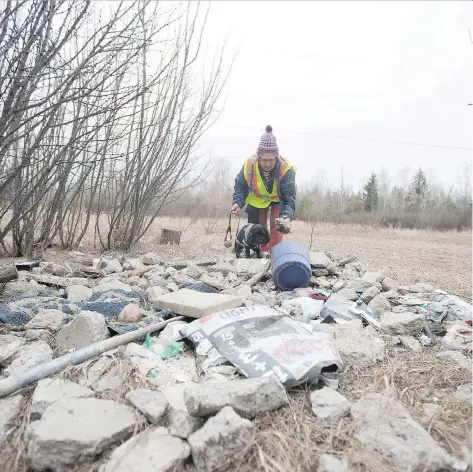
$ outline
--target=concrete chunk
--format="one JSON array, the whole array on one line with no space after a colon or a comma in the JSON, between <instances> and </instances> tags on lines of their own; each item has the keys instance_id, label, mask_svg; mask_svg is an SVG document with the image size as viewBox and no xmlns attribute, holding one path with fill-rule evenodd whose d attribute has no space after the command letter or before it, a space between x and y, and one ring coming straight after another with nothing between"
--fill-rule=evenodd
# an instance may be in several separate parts
<instances>
[{"instance_id":1,"label":"concrete chunk","mask_svg":"<svg viewBox=\"0 0 473 472\"><path fill-rule=\"evenodd\" d=\"M110 337L110 334L105 323L105 318L102 314L90 311L83 311L75 316L73 320L59 331L56 337L56 345L65 348L66 350L73 349L78 349Z\"/></svg>"},{"instance_id":2,"label":"concrete chunk","mask_svg":"<svg viewBox=\"0 0 473 472\"><path fill-rule=\"evenodd\" d=\"M438 358L447 360L448 361L453 362L459 367L467 370L471 372L472 364L470 360L462 353L458 351L445 351L437 354Z\"/></svg>"},{"instance_id":3,"label":"concrete chunk","mask_svg":"<svg viewBox=\"0 0 473 472\"><path fill-rule=\"evenodd\" d=\"M24 326L29 329L44 329L55 330L59 329L64 322L66 315L62 311L53 309L43 309Z\"/></svg>"},{"instance_id":4,"label":"concrete chunk","mask_svg":"<svg viewBox=\"0 0 473 472\"><path fill-rule=\"evenodd\" d=\"M362 276L362 280L364 280L374 284L375 283L381 283L385 277L384 272L382 271L377 271L375 272L367 272Z\"/></svg>"},{"instance_id":5,"label":"concrete chunk","mask_svg":"<svg viewBox=\"0 0 473 472\"><path fill-rule=\"evenodd\" d=\"M126 394L126 400L136 408L153 424L157 425L163 419L167 412L168 408L168 402L162 393L142 388L144 389L138 389L131 391Z\"/></svg>"},{"instance_id":6,"label":"concrete chunk","mask_svg":"<svg viewBox=\"0 0 473 472\"><path fill-rule=\"evenodd\" d=\"M391 306L389 302L385 296L381 293L377 295L369 302L368 307L372 310L374 314L379 316L384 313L387 312L391 311Z\"/></svg>"},{"instance_id":7,"label":"concrete chunk","mask_svg":"<svg viewBox=\"0 0 473 472\"><path fill-rule=\"evenodd\" d=\"M0 399L0 446L4 443L8 436L9 428L10 423L16 418L20 411L21 406L23 398L19 393L18 395L8 397Z\"/></svg>"},{"instance_id":8,"label":"concrete chunk","mask_svg":"<svg viewBox=\"0 0 473 472\"><path fill-rule=\"evenodd\" d=\"M260 413L278 408L289 403L285 389L276 376L269 377L246 379L198 384L188 387L184 391L184 399L189 413L194 416L205 416L213 414L220 410L225 406L230 406L239 414L244 417L249 418L253 417Z\"/></svg>"},{"instance_id":9,"label":"concrete chunk","mask_svg":"<svg viewBox=\"0 0 473 472\"><path fill-rule=\"evenodd\" d=\"M171 435L179 437L185 439L191 434L200 428L203 424L201 419L190 415L188 412L180 409L173 408L171 407L169 411L168 420L168 427Z\"/></svg>"},{"instance_id":10,"label":"concrete chunk","mask_svg":"<svg viewBox=\"0 0 473 472\"><path fill-rule=\"evenodd\" d=\"M181 469L182 464L190 454L190 448L188 444L180 439L169 435L165 427L153 427L146 430L130 439L113 451L109 461L100 468L98 472L175 472Z\"/></svg>"},{"instance_id":11,"label":"concrete chunk","mask_svg":"<svg viewBox=\"0 0 473 472\"><path fill-rule=\"evenodd\" d=\"M249 444L252 436L253 424L249 420L241 418L232 408L227 406L222 409L218 414L208 420L203 427L189 436L188 441L191 448L193 461L197 472L212 472L220 469L227 465L231 460Z\"/></svg>"},{"instance_id":12,"label":"concrete chunk","mask_svg":"<svg viewBox=\"0 0 473 472\"><path fill-rule=\"evenodd\" d=\"M46 409L41 420L32 423L28 446L28 455L33 469L38 470L50 469L56 472L64 472L71 469L71 466L103 452L108 446L128 438L133 432L136 420L134 413L128 406L108 400L101 400L89 398L80 398L56 402Z\"/></svg>"},{"instance_id":13,"label":"concrete chunk","mask_svg":"<svg viewBox=\"0 0 473 472\"><path fill-rule=\"evenodd\" d=\"M310 398L313 413L318 417L324 420L337 421L349 414L351 405L349 401L340 393L328 387L324 387L311 393Z\"/></svg>"},{"instance_id":14,"label":"concrete chunk","mask_svg":"<svg viewBox=\"0 0 473 472\"><path fill-rule=\"evenodd\" d=\"M267 263L267 259L256 259L252 258L250 259L240 258L235 260L235 269L237 274L241 275L245 274L250 275L255 275L262 271Z\"/></svg>"},{"instance_id":15,"label":"concrete chunk","mask_svg":"<svg viewBox=\"0 0 473 472\"><path fill-rule=\"evenodd\" d=\"M382 281L381 283L383 292L387 292L393 290L397 290L398 286L399 288L399 283L395 281L395 280L388 277L385 277Z\"/></svg>"},{"instance_id":16,"label":"concrete chunk","mask_svg":"<svg viewBox=\"0 0 473 472\"><path fill-rule=\"evenodd\" d=\"M418 352L422 350L422 346L420 342L418 340L411 336L399 336L399 339L402 345L412 352Z\"/></svg>"},{"instance_id":17,"label":"concrete chunk","mask_svg":"<svg viewBox=\"0 0 473 472\"><path fill-rule=\"evenodd\" d=\"M332 260L323 252L316 252L310 251L309 254L310 261L310 265L315 268L319 268L323 269L326 268L332 264Z\"/></svg>"},{"instance_id":18,"label":"concrete chunk","mask_svg":"<svg viewBox=\"0 0 473 472\"><path fill-rule=\"evenodd\" d=\"M67 299L71 301L76 302L86 301L91 298L93 294L93 290L87 287L80 285L73 285L66 287L66 291Z\"/></svg>"},{"instance_id":19,"label":"concrete chunk","mask_svg":"<svg viewBox=\"0 0 473 472\"><path fill-rule=\"evenodd\" d=\"M13 375L53 359L53 351L47 343L43 341L38 342L34 342L21 347L21 348L17 353L10 365L5 370L6 375Z\"/></svg>"},{"instance_id":20,"label":"concrete chunk","mask_svg":"<svg viewBox=\"0 0 473 472\"><path fill-rule=\"evenodd\" d=\"M174 293L170 293L158 298L153 304L153 308L160 310L168 309L178 314L195 318L207 316L222 310L240 307L242 303L240 298L235 296L229 295L206 293L199 292L187 289L181 289Z\"/></svg>"},{"instance_id":21,"label":"concrete chunk","mask_svg":"<svg viewBox=\"0 0 473 472\"><path fill-rule=\"evenodd\" d=\"M384 456L395 461L402 470L415 470L419 469L431 471L448 469L449 461L447 454L432 438L409 414L403 405L392 398L378 393L371 393L365 395L352 405L351 413L358 427L356 436L367 451Z\"/></svg>"},{"instance_id":22,"label":"concrete chunk","mask_svg":"<svg viewBox=\"0 0 473 472\"><path fill-rule=\"evenodd\" d=\"M346 287L350 289L354 290L358 292L362 292L362 293L374 286L380 290L380 292L382 288L381 283L375 282L372 281L374 280L367 280L359 277L352 280L349 280Z\"/></svg>"},{"instance_id":23,"label":"concrete chunk","mask_svg":"<svg viewBox=\"0 0 473 472\"><path fill-rule=\"evenodd\" d=\"M367 304L369 303L382 292L376 287L374 286L371 287L365 291L360 298L363 302Z\"/></svg>"},{"instance_id":24,"label":"concrete chunk","mask_svg":"<svg viewBox=\"0 0 473 472\"><path fill-rule=\"evenodd\" d=\"M68 400L72 398L86 398L94 396L94 392L88 388L82 386L76 383L63 379L44 379L39 381L33 395L30 410L33 419L36 419L41 416L46 409L53 403L60 400Z\"/></svg>"},{"instance_id":25,"label":"concrete chunk","mask_svg":"<svg viewBox=\"0 0 473 472\"><path fill-rule=\"evenodd\" d=\"M343 461L337 457L333 455L329 454L324 454L319 457L318 466L317 472L350 472L350 468L346 465L346 461Z\"/></svg>"},{"instance_id":26,"label":"concrete chunk","mask_svg":"<svg viewBox=\"0 0 473 472\"><path fill-rule=\"evenodd\" d=\"M8 335L0 335L0 363L3 363L13 356L19 349L19 348L25 344L25 340L22 338L17 336L6 334Z\"/></svg>"},{"instance_id":27,"label":"concrete chunk","mask_svg":"<svg viewBox=\"0 0 473 472\"><path fill-rule=\"evenodd\" d=\"M331 295L324 305L321 311L321 318L326 318L327 316L331 316L335 319L340 318L347 320L351 320L356 317L350 313L349 309L353 306L354 302L351 300L345 297L345 292L348 292L344 289L339 292Z\"/></svg>"},{"instance_id":28,"label":"concrete chunk","mask_svg":"<svg viewBox=\"0 0 473 472\"><path fill-rule=\"evenodd\" d=\"M423 315L409 312L397 313L389 312L381 315L380 330L383 333L391 335L398 335L417 336L422 332L424 319Z\"/></svg>"}]
</instances>

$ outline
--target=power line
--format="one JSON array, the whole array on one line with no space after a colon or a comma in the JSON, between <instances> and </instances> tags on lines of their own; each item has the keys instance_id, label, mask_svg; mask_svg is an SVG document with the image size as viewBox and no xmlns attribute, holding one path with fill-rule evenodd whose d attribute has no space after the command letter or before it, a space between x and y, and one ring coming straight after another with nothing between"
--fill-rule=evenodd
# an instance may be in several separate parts
<instances>
[{"instance_id":1,"label":"power line","mask_svg":"<svg viewBox=\"0 0 473 472\"><path fill-rule=\"evenodd\" d=\"M315 132L308 132L289 130L284 129L284 133L314 136L320 136L338 139L358 140L365 141L404 145L436 148L445 149L450 149L466 151L472 151L473 148L456 146L433 144L420 143L403 141L361 137L341 135ZM216 124L215 126L238 129L257 130L261 132L261 128L257 127L245 126L232 125Z\"/></svg>"}]
</instances>

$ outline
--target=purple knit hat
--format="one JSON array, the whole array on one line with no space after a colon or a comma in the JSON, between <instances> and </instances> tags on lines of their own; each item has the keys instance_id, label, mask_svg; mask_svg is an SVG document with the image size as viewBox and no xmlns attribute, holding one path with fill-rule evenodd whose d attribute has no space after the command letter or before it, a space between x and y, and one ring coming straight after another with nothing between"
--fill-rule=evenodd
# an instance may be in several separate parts
<instances>
[{"instance_id":1,"label":"purple knit hat","mask_svg":"<svg viewBox=\"0 0 473 472\"><path fill-rule=\"evenodd\" d=\"M265 129L266 131L261 137L259 145L257 149L257 156L260 157L263 153L268 152L273 153L277 157L279 157L279 153L278 148L276 137L272 133L272 128L269 124Z\"/></svg>"}]
</instances>

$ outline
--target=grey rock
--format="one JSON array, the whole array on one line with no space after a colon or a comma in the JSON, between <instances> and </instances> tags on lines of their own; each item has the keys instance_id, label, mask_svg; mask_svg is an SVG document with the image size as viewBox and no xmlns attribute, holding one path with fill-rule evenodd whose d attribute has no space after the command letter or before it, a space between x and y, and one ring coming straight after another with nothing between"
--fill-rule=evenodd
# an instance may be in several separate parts
<instances>
[{"instance_id":1,"label":"grey rock","mask_svg":"<svg viewBox=\"0 0 473 472\"><path fill-rule=\"evenodd\" d=\"M149 302L153 303L154 302L159 299L160 296L164 295L164 291L162 287L158 286L152 286L147 289L146 294Z\"/></svg>"},{"instance_id":2,"label":"grey rock","mask_svg":"<svg viewBox=\"0 0 473 472\"><path fill-rule=\"evenodd\" d=\"M382 282L385 277L384 271L377 271L375 272L366 272L362 277L362 279L372 283L382 283Z\"/></svg>"},{"instance_id":3,"label":"grey rock","mask_svg":"<svg viewBox=\"0 0 473 472\"><path fill-rule=\"evenodd\" d=\"M91 390L76 383L63 379L44 379L39 381L37 386L33 394L32 401L30 409L30 413L34 420L41 416L46 409L48 407L53 403L60 400L68 400L72 398L86 398L94 396L94 392Z\"/></svg>"},{"instance_id":4,"label":"grey rock","mask_svg":"<svg viewBox=\"0 0 473 472\"><path fill-rule=\"evenodd\" d=\"M309 252L310 261L310 265L315 268L319 268L323 269L328 267L328 266L332 264L332 260L323 252L316 252L310 251L312 252Z\"/></svg>"},{"instance_id":5,"label":"grey rock","mask_svg":"<svg viewBox=\"0 0 473 472\"><path fill-rule=\"evenodd\" d=\"M102 375L96 383L91 386L95 391L100 393L104 392L117 390L121 387L126 383L130 376L132 372L132 368L129 364L124 362L125 363L116 364L108 371L103 375Z\"/></svg>"},{"instance_id":6,"label":"grey rock","mask_svg":"<svg viewBox=\"0 0 473 472\"><path fill-rule=\"evenodd\" d=\"M41 293L41 289L36 281L17 280L17 281L8 282L3 289L2 294L2 298L6 299L17 296L37 296Z\"/></svg>"},{"instance_id":7,"label":"grey rock","mask_svg":"<svg viewBox=\"0 0 473 472\"><path fill-rule=\"evenodd\" d=\"M396 290L393 289L383 293L386 298L386 299L396 301L394 300L398 300L401 296L400 293Z\"/></svg>"},{"instance_id":8,"label":"grey rock","mask_svg":"<svg viewBox=\"0 0 473 472\"><path fill-rule=\"evenodd\" d=\"M248 285L243 284L235 288L235 294L243 300L245 300L248 298L252 295L252 291L250 286Z\"/></svg>"},{"instance_id":9,"label":"grey rock","mask_svg":"<svg viewBox=\"0 0 473 472\"><path fill-rule=\"evenodd\" d=\"M44 329L29 329L25 331L25 337L24 339L28 342L41 340L49 343L51 335L52 335L51 331Z\"/></svg>"},{"instance_id":10,"label":"grey rock","mask_svg":"<svg viewBox=\"0 0 473 472\"><path fill-rule=\"evenodd\" d=\"M50 469L59 472L70 470L71 466L99 454L111 445L128 438L134 430L136 419L132 410L125 405L108 400L101 400L89 398L80 398L55 402L45 410L41 420L32 423L28 446L28 455L33 469L38 470Z\"/></svg>"},{"instance_id":11,"label":"grey rock","mask_svg":"<svg viewBox=\"0 0 473 472\"><path fill-rule=\"evenodd\" d=\"M5 335L0 335L0 363L4 363L4 362L9 360L13 355L17 353L20 348L25 344L25 339L12 335L9 334Z\"/></svg>"},{"instance_id":12,"label":"grey rock","mask_svg":"<svg viewBox=\"0 0 473 472\"><path fill-rule=\"evenodd\" d=\"M231 406L239 415L250 418L265 411L276 409L288 403L287 392L276 376L273 375L268 377L216 382L199 384L187 387L184 391L184 397L187 408L190 414L194 416L205 416L213 414L219 411L225 406Z\"/></svg>"},{"instance_id":13,"label":"grey rock","mask_svg":"<svg viewBox=\"0 0 473 472\"><path fill-rule=\"evenodd\" d=\"M197 430L201 427L203 423L201 419L192 416L186 411L179 409L171 407L169 410L168 421L168 426L170 433L175 436L185 439L191 434Z\"/></svg>"},{"instance_id":14,"label":"grey rock","mask_svg":"<svg viewBox=\"0 0 473 472\"><path fill-rule=\"evenodd\" d=\"M347 280L348 281L352 280L357 279L359 275L357 271L352 267L345 267L342 271L341 276L343 280Z\"/></svg>"},{"instance_id":15,"label":"grey rock","mask_svg":"<svg viewBox=\"0 0 473 472\"><path fill-rule=\"evenodd\" d=\"M162 274L165 279L167 279L177 274L178 272L179 271L175 268L171 266L172 267L167 267L164 271L164 273Z\"/></svg>"},{"instance_id":16,"label":"grey rock","mask_svg":"<svg viewBox=\"0 0 473 472\"><path fill-rule=\"evenodd\" d=\"M312 271L312 275L315 277L320 277L329 275L329 271L327 269L323 268L313 268Z\"/></svg>"},{"instance_id":17,"label":"grey rock","mask_svg":"<svg viewBox=\"0 0 473 472\"><path fill-rule=\"evenodd\" d=\"M182 273L176 273L172 278L173 281L178 285L183 285L192 284L196 281L194 279Z\"/></svg>"},{"instance_id":18,"label":"grey rock","mask_svg":"<svg viewBox=\"0 0 473 472\"><path fill-rule=\"evenodd\" d=\"M345 461L343 461L337 457L333 455L329 454L324 454L319 457L318 463L318 467L317 472L351 472Z\"/></svg>"},{"instance_id":19,"label":"grey rock","mask_svg":"<svg viewBox=\"0 0 473 472\"><path fill-rule=\"evenodd\" d=\"M397 290L400 284L393 279L388 277L385 277L382 281L381 283L383 292L387 292L393 290Z\"/></svg>"},{"instance_id":20,"label":"grey rock","mask_svg":"<svg viewBox=\"0 0 473 472\"><path fill-rule=\"evenodd\" d=\"M19 394L0 399L0 446L4 443L8 437L8 433L10 429L9 424L19 415L23 400L23 396Z\"/></svg>"},{"instance_id":21,"label":"grey rock","mask_svg":"<svg viewBox=\"0 0 473 472\"><path fill-rule=\"evenodd\" d=\"M202 428L188 436L188 442L191 448L194 465L198 472L212 472L227 466L230 461L248 445L252 437L253 425L249 420L242 418L229 406L225 407L216 415L208 420Z\"/></svg>"},{"instance_id":22,"label":"grey rock","mask_svg":"<svg viewBox=\"0 0 473 472\"><path fill-rule=\"evenodd\" d=\"M148 280L149 287L150 286L155 286L160 287L163 289L167 290L166 288L169 282L160 275L154 275L146 280Z\"/></svg>"},{"instance_id":23,"label":"grey rock","mask_svg":"<svg viewBox=\"0 0 473 472\"><path fill-rule=\"evenodd\" d=\"M43 309L24 326L29 329L47 329L55 331L61 327L66 319L66 315L62 311L53 309Z\"/></svg>"},{"instance_id":24,"label":"grey rock","mask_svg":"<svg viewBox=\"0 0 473 472\"><path fill-rule=\"evenodd\" d=\"M143 264L148 265L155 265L159 264L159 257L156 253L152 252L148 252L150 253L146 253L142 258L142 260Z\"/></svg>"},{"instance_id":25,"label":"grey rock","mask_svg":"<svg viewBox=\"0 0 473 472\"><path fill-rule=\"evenodd\" d=\"M103 270L104 274L120 273L124 270L123 269L118 259L113 259L109 261L108 260Z\"/></svg>"},{"instance_id":26,"label":"grey rock","mask_svg":"<svg viewBox=\"0 0 473 472\"><path fill-rule=\"evenodd\" d=\"M412 352L418 352L422 350L422 346L420 342L418 340L411 336L399 336L399 339L402 345Z\"/></svg>"},{"instance_id":27,"label":"grey rock","mask_svg":"<svg viewBox=\"0 0 473 472\"><path fill-rule=\"evenodd\" d=\"M448 469L449 458L445 452L432 438L409 414L403 405L392 398L379 393L371 393L363 396L352 406L351 413L358 427L356 436L363 445L366 451L387 457L395 461L402 470L412 470L423 467L429 471Z\"/></svg>"},{"instance_id":28,"label":"grey rock","mask_svg":"<svg viewBox=\"0 0 473 472\"><path fill-rule=\"evenodd\" d=\"M267 261L266 259L256 259L252 258L250 259L240 258L235 260L235 267L234 269L238 275L251 275L249 276L255 275L262 271ZM218 270L219 265L216 269Z\"/></svg>"},{"instance_id":29,"label":"grey rock","mask_svg":"<svg viewBox=\"0 0 473 472\"><path fill-rule=\"evenodd\" d=\"M163 266L157 266L148 271L144 274L144 277L149 280L153 278L158 276L162 277L165 271L165 267Z\"/></svg>"},{"instance_id":30,"label":"grey rock","mask_svg":"<svg viewBox=\"0 0 473 472\"><path fill-rule=\"evenodd\" d=\"M5 370L5 374L10 375L17 374L23 371L53 359L53 351L47 343L43 341L39 341L22 346L13 359L10 365Z\"/></svg>"},{"instance_id":31,"label":"grey rock","mask_svg":"<svg viewBox=\"0 0 473 472\"><path fill-rule=\"evenodd\" d=\"M368 306L373 312L375 314L379 316L384 313L387 312L391 311L391 306L389 302L385 296L381 293L374 297L368 305Z\"/></svg>"},{"instance_id":32,"label":"grey rock","mask_svg":"<svg viewBox=\"0 0 473 472\"><path fill-rule=\"evenodd\" d=\"M429 284L421 283L417 283L407 287L408 292L419 293L430 293L434 291L435 290L433 286Z\"/></svg>"},{"instance_id":33,"label":"grey rock","mask_svg":"<svg viewBox=\"0 0 473 472\"><path fill-rule=\"evenodd\" d=\"M351 254L347 256L338 260L337 262L338 266L343 267L348 264L354 262L358 260L357 256Z\"/></svg>"},{"instance_id":34,"label":"grey rock","mask_svg":"<svg viewBox=\"0 0 473 472\"><path fill-rule=\"evenodd\" d=\"M385 344L379 336L369 328L358 328L342 324L328 324L322 329L332 335L334 343L340 354L343 361L350 364L363 365L370 365L375 363L384 359L384 350Z\"/></svg>"},{"instance_id":35,"label":"grey rock","mask_svg":"<svg viewBox=\"0 0 473 472\"><path fill-rule=\"evenodd\" d=\"M223 290L227 288L226 285L222 280L204 273L200 278L200 281L208 285L217 289L218 290Z\"/></svg>"},{"instance_id":36,"label":"grey rock","mask_svg":"<svg viewBox=\"0 0 473 472\"><path fill-rule=\"evenodd\" d=\"M393 335L399 335L418 336L421 332L423 328L424 319L423 315L409 312L395 313L389 312L381 315L380 327L380 331L386 334Z\"/></svg>"},{"instance_id":37,"label":"grey rock","mask_svg":"<svg viewBox=\"0 0 473 472\"><path fill-rule=\"evenodd\" d=\"M138 389L128 392L125 397L127 401L140 411L152 424L157 425L163 419L167 412L168 408L168 401L162 393L142 388L143 389Z\"/></svg>"},{"instance_id":38,"label":"grey rock","mask_svg":"<svg viewBox=\"0 0 473 472\"><path fill-rule=\"evenodd\" d=\"M351 300L346 298L345 293L341 293L346 289L344 289L339 292L331 295L324 305L321 311L321 318L326 318L327 316L331 316L334 318L341 318L346 320L350 320L354 318L354 316L349 310L353 305L354 302Z\"/></svg>"},{"instance_id":39,"label":"grey rock","mask_svg":"<svg viewBox=\"0 0 473 472\"><path fill-rule=\"evenodd\" d=\"M367 304L369 303L377 296L381 293L379 289L377 287L373 286L364 292L360 298L363 302Z\"/></svg>"},{"instance_id":40,"label":"grey rock","mask_svg":"<svg viewBox=\"0 0 473 472\"><path fill-rule=\"evenodd\" d=\"M346 286L348 289L352 289L358 292L364 292L374 286L380 290L381 292L381 284L372 280L367 280L359 277L352 280L349 280Z\"/></svg>"},{"instance_id":41,"label":"grey rock","mask_svg":"<svg viewBox=\"0 0 473 472\"><path fill-rule=\"evenodd\" d=\"M471 384L465 384L458 386L454 395L455 399L459 401L466 401L471 402L473 393L472 386Z\"/></svg>"},{"instance_id":42,"label":"grey rock","mask_svg":"<svg viewBox=\"0 0 473 472\"><path fill-rule=\"evenodd\" d=\"M29 272L28 275L29 278L41 284L63 288L65 288L70 285L79 285L90 286L92 282L86 278L74 277L60 277L52 275L46 274L40 274Z\"/></svg>"},{"instance_id":43,"label":"grey rock","mask_svg":"<svg viewBox=\"0 0 473 472\"><path fill-rule=\"evenodd\" d=\"M177 292L179 289L178 285L176 283L172 282L170 283L168 283L166 287L170 292Z\"/></svg>"},{"instance_id":44,"label":"grey rock","mask_svg":"<svg viewBox=\"0 0 473 472\"><path fill-rule=\"evenodd\" d=\"M112 359L108 357L99 357L99 359L91 365L85 373L85 377L79 380L79 384L88 387L95 386L99 379L109 370L113 363Z\"/></svg>"},{"instance_id":45,"label":"grey rock","mask_svg":"<svg viewBox=\"0 0 473 472\"><path fill-rule=\"evenodd\" d=\"M67 299L74 302L78 302L87 301L91 298L93 294L93 290L87 287L80 285L73 285L66 287L66 293Z\"/></svg>"},{"instance_id":46,"label":"grey rock","mask_svg":"<svg viewBox=\"0 0 473 472\"><path fill-rule=\"evenodd\" d=\"M337 421L349 414L351 405L349 401L340 393L328 387L324 387L311 393L310 398L313 413L319 418L324 420Z\"/></svg>"},{"instance_id":47,"label":"grey rock","mask_svg":"<svg viewBox=\"0 0 473 472\"><path fill-rule=\"evenodd\" d=\"M169 435L165 427L152 427L133 437L114 450L109 460L105 464L100 467L99 472L177 472L190 454L190 447L186 442L176 437Z\"/></svg>"},{"instance_id":48,"label":"grey rock","mask_svg":"<svg viewBox=\"0 0 473 472\"><path fill-rule=\"evenodd\" d=\"M105 323L105 318L102 314L90 311L83 311L75 316L71 322L60 330L56 337L56 345L64 348L67 350L81 348L110 337L110 334Z\"/></svg>"},{"instance_id":49,"label":"grey rock","mask_svg":"<svg viewBox=\"0 0 473 472\"><path fill-rule=\"evenodd\" d=\"M340 280L333 285L332 290L334 293L338 292L343 289L344 285L344 282Z\"/></svg>"},{"instance_id":50,"label":"grey rock","mask_svg":"<svg viewBox=\"0 0 473 472\"><path fill-rule=\"evenodd\" d=\"M471 372L472 366L471 362L465 355L458 351L445 351L437 354L437 358L443 359L448 361L453 362L459 367L467 370Z\"/></svg>"},{"instance_id":51,"label":"grey rock","mask_svg":"<svg viewBox=\"0 0 473 472\"><path fill-rule=\"evenodd\" d=\"M108 280L110 281L102 282L94 287L93 290L94 293L98 292L102 292L118 290L122 290L126 292L130 292L133 291L132 287L128 284L124 283L119 280Z\"/></svg>"},{"instance_id":52,"label":"grey rock","mask_svg":"<svg viewBox=\"0 0 473 472\"><path fill-rule=\"evenodd\" d=\"M219 272L223 274L223 276L229 275L227 274L231 272L236 272L236 268L231 264L227 262L219 262L211 267L210 265L207 269L209 273L212 273ZM261 261L262 259L258 260Z\"/></svg>"}]
</instances>

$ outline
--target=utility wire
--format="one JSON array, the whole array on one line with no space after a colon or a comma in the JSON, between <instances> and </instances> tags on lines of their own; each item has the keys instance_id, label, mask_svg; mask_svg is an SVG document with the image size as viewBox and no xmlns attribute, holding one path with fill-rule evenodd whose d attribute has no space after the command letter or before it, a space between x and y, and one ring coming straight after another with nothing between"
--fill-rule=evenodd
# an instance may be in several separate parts
<instances>
[{"instance_id":1,"label":"utility wire","mask_svg":"<svg viewBox=\"0 0 473 472\"><path fill-rule=\"evenodd\" d=\"M341 139L356 140L394 144L414 146L438 148L443 149L450 149L466 151L472 151L473 148L456 146L433 144L410 142L407 141L391 140L351 136L314 132L308 132L289 130L284 129L284 133L314 136L320 136ZM216 124L213 126L217 126L227 128L255 130L261 131L261 128L249 126L228 125L222 124Z\"/></svg>"}]
</instances>

